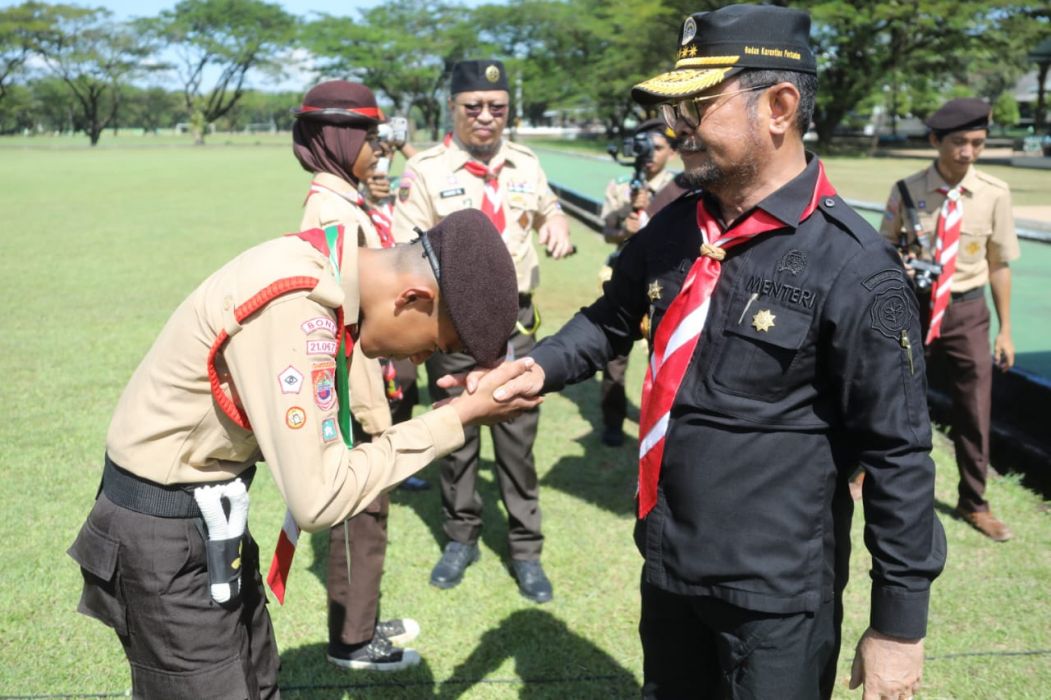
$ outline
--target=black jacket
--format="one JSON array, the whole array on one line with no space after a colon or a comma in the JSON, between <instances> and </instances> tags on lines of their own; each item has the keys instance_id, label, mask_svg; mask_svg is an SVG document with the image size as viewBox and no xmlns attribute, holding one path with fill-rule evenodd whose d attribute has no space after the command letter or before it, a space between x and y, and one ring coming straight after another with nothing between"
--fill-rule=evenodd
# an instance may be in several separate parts
<instances>
[{"instance_id":1,"label":"black jacket","mask_svg":"<svg viewBox=\"0 0 1051 700\"><path fill-rule=\"evenodd\" d=\"M909 638L925 636L930 584L945 564L945 536L934 512L934 470L918 309L895 251L839 197L824 197L808 220L798 221L814 193L819 161L812 156L804 172L758 205L787 226L728 250L702 334L672 409L655 508L636 528L636 541L645 558L645 579L660 588L680 594L713 596L747 609L778 613L812 611L838 593L846 583L852 503L845 486L857 466L865 467L865 542L872 556L871 626L885 634ZM531 353L546 373L545 392L590 377L610 357L628 352L643 316L650 312L654 334L698 253L701 238L696 222L697 193L688 193L661 211L624 249L602 296ZM773 327L752 323L760 310L773 314ZM661 287L660 298L651 302L648 294L655 280Z\"/></svg>"}]
</instances>

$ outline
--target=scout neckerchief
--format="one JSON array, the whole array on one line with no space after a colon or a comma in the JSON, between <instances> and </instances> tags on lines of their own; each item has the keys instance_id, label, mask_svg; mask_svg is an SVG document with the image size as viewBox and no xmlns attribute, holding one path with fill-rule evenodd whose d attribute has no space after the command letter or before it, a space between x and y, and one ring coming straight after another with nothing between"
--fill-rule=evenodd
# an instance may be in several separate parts
<instances>
[{"instance_id":1,"label":"scout neckerchief","mask_svg":"<svg viewBox=\"0 0 1051 700\"><path fill-rule=\"evenodd\" d=\"M488 166L478 161L468 160L463 166L470 174L483 179L483 196L480 209L490 220L501 235L505 234L506 222L499 182L499 175L507 161L503 159L498 159ZM448 147L452 142L451 133L446 135L443 144Z\"/></svg>"},{"instance_id":2,"label":"scout neckerchief","mask_svg":"<svg viewBox=\"0 0 1051 700\"><path fill-rule=\"evenodd\" d=\"M323 192L329 192L355 205L367 214L375 227L382 247L387 248L392 247L396 244L392 234L392 218L390 214L382 209L382 205L378 207L370 206L365 199L357 189L349 189L345 191L337 191L323 185L316 181L312 181L307 195L304 201L304 206L312 195Z\"/></svg>"},{"instance_id":3,"label":"scout neckerchief","mask_svg":"<svg viewBox=\"0 0 1051 700\"><path fill-rule=\"evenodd\" d=\"M337 310L337 331L339 343L336 355L336 388L338 403L337 418L343 441L348 449L353 447L353 437L351 428L349 404L348 358L353 348L353 343L345 329L342 307ZM279 603L283 604L287 581L298 540L300 530L290 511L286 510L284 520L267 577L267 582ZM339 246L340 229L337 225L324 228L325 243L328 251L321 248L315 236L299 236L312 244L320 251L327 254L332 265L336 281L340 283Z\"/></svg>"},{"instance_id":4,"label":"scout neckerchief","mask_svg":"<svg viewBox=\"0 0 1051 700\"><path fill-rule=\"evenodd\" d=\"M955 270L960 237L963 209L961 196L967 191L960 185L954 187L942 186L937 189L945 198L939 213L936 232L935 259L942 267L942 271L932 292L930 304L930 321L925 343L929 345L940 336L942 322L951 298L951 288Z\"/></svg>"},{"instance_id":5,"label":"scout neckerchief","mask_svg":"<svg viewBox=\"0 0 1051 700\"><path fill-rule=\"evenodd\" d=\"M659 476L671 410L677 393L692 359L709 311L709 302L718 282L726 249L746 242L764 233L785 228L786 224L758 207L730 229L724 231L718 219L709 213L702 199L697 204L697 221L702 240L699 256L688 271L684 284L669 307L656 332L653 350L644 383L641 406L639 461L639 494L638 517L643 519L656 504ZM835 195L835 190L825 176L823 166L819 161L817 181L810 201L802 213L800 222L806 220L815 210L820 198Z\"/></svg>"}]
</instances>

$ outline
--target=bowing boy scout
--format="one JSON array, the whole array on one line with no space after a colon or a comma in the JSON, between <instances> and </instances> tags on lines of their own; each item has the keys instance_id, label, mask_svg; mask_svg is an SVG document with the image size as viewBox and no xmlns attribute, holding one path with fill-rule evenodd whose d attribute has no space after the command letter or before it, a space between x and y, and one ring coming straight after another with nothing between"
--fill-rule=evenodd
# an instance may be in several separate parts
<instances>
[{"instance_id":1,"label":"bowing boy scout","mask_svg":"<svg viewBox=\"0 0 1051 700\"><path fill-rule=\"evenodd\" d=\"M847 487L849 472L859 462L870 471L865 484L865 542L872 560L870 621L855 653L851 687L864 683L864 698L908 698L920 682L931 583L945 564L945 539L934 510L934 472L916 303L896 252L837 195L820 162L802 143L817 94L816 60L809 44L810 18L798 10L766 5L732 5L686 18L675 40L675 69L634 86L634 100L657 108L675 131L690 191L664 208L624 247L602 296L533 350L535 365L493 396L533 396L587 378L610 357L627 349L642 317L651 317L652 352L641 399L637 546L643 556L640 624L645 698L830 698L835 685L853 506ZM483 371L463 378L468 390ZM918 348L912 354L900 342L903 337Z\"/></svg>"},{"instance_id":2,"label":"bowing boy scout","mask_svg":"<svg viewBox=\"0 0 1051 700\"><path fill-rule=\"evenodd\" d=\"M640 137L650 140L651 154L641 174L646 181L635 183L631 174L616 178L607 185L600 217L603 222L603 234L606 241L617 245L617 249L610 257L600 275L602 282L608 281L615 258L629 238L639 231L661 207L653 206L656 195L675 178L665 167L674 153L673 134L661 119L650 119L641 124L632 132L636 142ZM628 355L614 357L604 366L601 387L601 405L603 424L602 443L611 447L620 447L624 442L623 425L627 409L625 379L628 363Z\"/></svg>"},{"instance_id":3,"label":"bowing boy scout","mask_svg":"<svg viewBox=\"0 0 1051 700\"><path fill-rule=\"evenodd\" d=\"M453 130L440 144L409 159L400 182L394 216L395 236L405 235L416 227L423 229L464 208L477 207L493 221L514 261L518 285L519 318L507 352L520 357L532 349L540 318L531 298L539 277L537 254L532 243L531 231L539 230L539 240L554 258L564 257L571 251L566 220L535 155L529 149L502 139L509 112L508 82L502 62L490 60L460 61L452 70L449 108L453 116ZM542 542L539 491L533 455L539 412L533 411L492 429L498 482L509 519L509 550L520 593L532 600L543 603L552 597L551 585L540 564ZM442 462L441 485L445 532L449 539L429 581L443 590L460 584L466 568L479 558L482 504L475 487L479 466L480 432L472 429L467 434L465 445ZM474 361L463 355L435 354L427 363L431 396L438 400L450 394L434 382L441 376L469 369ZM484 257L477 253L471 255L476 265L484 267Z\"/></svg>"},{"instance_id":4,"label":"bowing boy scout","mask_svg":"<svg viewBox=\"0 0 1051 700\"><path fill-rule=\"evenodd\" d=\"M360 511L394 483L463 444L463 426L504 416L488 397L472 404L465 396L348 450L347 354L351 342L366 356L410 357L419 362L436 349L465 350L485 364L502 358L517 312L513 265L496 231L480 212L461 212L407 246L378 250L358 248L355 232L333 228L288 235L251 248L209 276L175 311L123 391L108 431L102 483L95 504L69 552L82 569L84 584L79 610L114 628L130 663L135 698L277 698L278 656L258 568L258 548L240 516L243 534L214 556L212 522L226 524L223 508L204 532L202 498L217 488L242 498L259 460L265 460L294 521L308 532L329 528ZM232 573L241 591L219 603L212 579ZM482 269L469 262L481 251L490 262Z\"/></svg>"},{"instance_id":5,"label":"bowing boy scout","mask_svg":"<svg viewBox=\"0 0 1051 700\"><path fill-rule=\"evenodd\" d=\"M322 82L307 92L302 105L294 110L293 151L301 166L312 174L299 230L341 225L361 245L371 248L391 248L396 242L391 234L389 217L365 199L361 190L373 175L380 155L379 126L384 117L367 86L340 80ZM326 586L328 594L328 661L343 668L363 670L398 670L418 664L421 658L415 650L400 648L417 637L420 625L410 618L379 619L380 588L387 545L389 497L384 491L361 512L330 529ZM371 359L364 356L356 347L351 386L354 442L366 441L388 429L392 424L410 419L414 403L401 387L415 388L415 367L410 360ZM398 384L398 366L408 382Z\"/></svg>"},{"instance_id":6,"label":"bowing boy scout","mask_svg":"<svg viewBox=\"0 0 1051 700\"><path fill-rule=\"evenodd\" d=\"M906 259L938 263L941 273L924 279L922 272L913 274L920 303L926 347L932 366L945 367L952 401L952 436L960 476L956 513L985 536L1000 542L1012 538L1011 530L992 513L984 497L988 470L992 373L994 361L1005 372L1014 362L1010 307L1011 275L1009 263L1021 255L1014 227L1010 194L1006 183L973 167L987 139L990 107L980 99L964 98L948 101L927 120L930 144L939 152L932 164L892 187L880 230L890 241L905 248ZM989 344L990 316L984 295L988 283L1000 324L991 353Z\"/></svg>"}]
</instances>

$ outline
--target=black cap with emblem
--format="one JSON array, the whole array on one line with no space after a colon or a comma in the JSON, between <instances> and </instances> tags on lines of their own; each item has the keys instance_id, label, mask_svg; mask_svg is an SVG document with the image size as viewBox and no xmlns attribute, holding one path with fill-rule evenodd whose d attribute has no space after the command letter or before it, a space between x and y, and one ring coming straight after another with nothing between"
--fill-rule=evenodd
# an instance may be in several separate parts
<instances>
[{"instance_id":1,"label":"black cap with emblem","mask_svg":"<svg viewBox=\"0 0 1051 700\"><path fill-rule=\"evenodd\" d=\"M983 100L976 98L958 98L947 102L927 119L925 123L939 138L955 131L965 131L983 129L988 129L990 117L990 106Z\"/></svg>"},{"instance_id":2,"label":"black cap with emblem","mask_svg":"<svg viewBox=\"0 0 1051 700\"><path fill-rule=\"evenodd\" d=\"M487 59L485 60L467 60L456 63L452 69L450 88L450 93L454 95L463 92L498 90L509 91L506 71L502 62L495 60Z\"/></svg>"},{"instance_id":3,"label":"black cap with emblem","mask_svg":"<svg viewBox=\"0 0 1051 700\"><path fill-rule=\"evenodd\" d=\"M518 314L518 293L516 273L507 245L488 217L477 209L464 209L452 213L421 236L425 254L438 281L440 294L466 353L472 356L480 365L491 366L506 357L508 340L514 332Z\"/></svg>"},{"instance_id":4,"label":"black cap with emblem","mask_svg":"<svg viewBox=\"0 0 1051 700\"><path fill-rule=\"evenodd\" d=\"M714 11L696 13L686 18L679 31L674 69L636 85L632 90L632 98L644 106L683 98L719 85L745 69L780 70L816 73L816 61L809 44L810 18L806 12L776 6L740 4L727 6Z\"/></svg>"}]
</instances>

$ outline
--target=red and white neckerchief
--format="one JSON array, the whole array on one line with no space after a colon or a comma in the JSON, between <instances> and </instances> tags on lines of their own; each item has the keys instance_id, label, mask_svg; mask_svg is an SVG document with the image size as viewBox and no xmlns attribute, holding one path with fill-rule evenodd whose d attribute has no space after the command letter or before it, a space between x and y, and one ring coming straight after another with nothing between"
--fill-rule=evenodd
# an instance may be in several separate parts
<instances>
[{"instance_id":1,"label":"red and white neckerchief","mask_svg":"<svg viewBox=\"0 0 1051 700\"><path fill-rule=\"evenodd\" d=\"M292 516L291 511L286 510L285 517L266 580L279 603L283 604L287 582L299 537L300 529Z\"/></svg>"},{"instance_id":2,"label":"red and white neckerchief","mask_svg":"<svg viewBox=\"0 0 1051 700\"><path fill-rule=\"evenodd\" d=\"M963 212L962 196L966 191L961 185L951 188L944 186L937 189L945 198L939 213L936 232L935 259L942 267L942 271L932 292L930 304L930 323L924 344L928 345L940 336L942 322L951 298L951 288L956 266Z\"/></svg>"},{"instance_id":3,"label":"red and white neckerchief","mask_svg":"<svg viewBox=\"0 0 1051 700\"><path fill-rule=\"evenodd\" d=\"M480 209L490 220L501 235L505 234L506 222L499 183L499 174L507 161L500 159L488 166L478 161L468 160L464 166L467 171L474 176L482 178L484 183L484 193ZM453 142L451 133L447 133L443 140L443 144L448 148Z\"/></svg>"},{"instance_id":4,"label":"red and white neckerchief","mask_svg":"<svg viewBox=\"0 0 1051 700\"><path fill-rule=\"evenodd\" d=\"M324 192L328 192L342 198L355 205L367 214L375 227L382 247L386 248L393 247L395 243L392 233L392 205L389 214L369 205L358 189L349 189L345 191L336 191L313 180L304 202L304 206L312 195Z\"/></svg>"},{"instance_id":5,"label":"red and white neckerchief","mask_svg":"<svg viewBox=\"0 0 1051 700\"><path fill-rule=\"evenodd\" d=\"M751 214L728 230L723 231L720 222L708 212L701 199L697 206L697 221L702 240L700 255L689 269L683 286L672 302L656 330L654 345L643 388L640 422L638 517L643 519L656 504L659 476L672 406L692 359L709 311L709 303L720 277L722 260L726 249L746 242L764 233L785 228L785 223L761 209L754 209ZM825 176L823 165L819 161L817 181L811 200L801 215L800 222L806 220L815 210L821 198L835 195L835 190Z\"/></svg>"},{"instance_id":6,"label":"red and white neckerchief","mask_svg":"<svg viewBox=\"0 0 1051 700\"><path fill-rule=\"evenodd\" d=\"M395 241L392 232L393 208L393 202L389 201L376 204L365 208L376 229L382 247L389 248L395 246Z\"/></svg>"}]
</instances>

